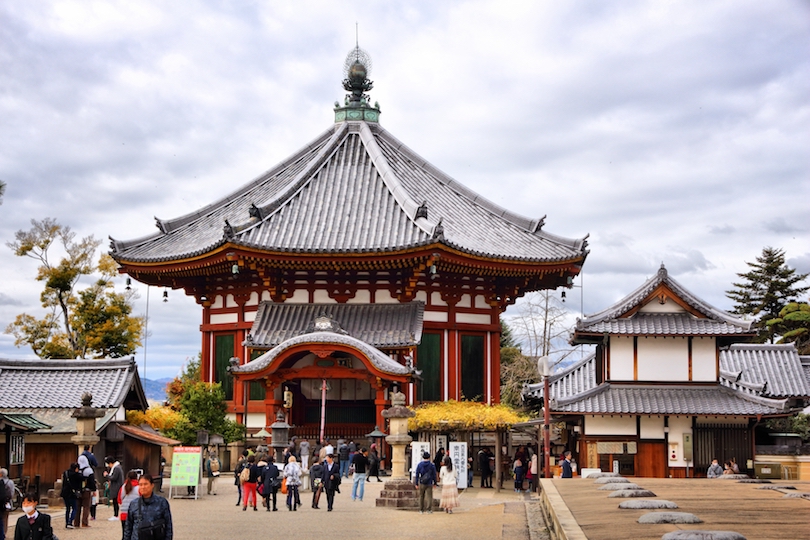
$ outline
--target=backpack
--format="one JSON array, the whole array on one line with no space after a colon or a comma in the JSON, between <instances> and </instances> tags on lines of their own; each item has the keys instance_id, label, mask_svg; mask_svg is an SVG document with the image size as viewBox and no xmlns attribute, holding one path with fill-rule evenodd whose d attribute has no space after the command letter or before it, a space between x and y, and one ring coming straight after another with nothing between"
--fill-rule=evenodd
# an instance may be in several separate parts
<instances>
[{"instance_id":1,"label":"backpack","mask_svg":"<svg viewBox=\"0 0 810 540\"><path fill-rule=\"evenodd\" d=\"M219 459L215 457L210 459L210 468L211 472L219 472L221 467Z\"/></svg>"},{"instance_id":2,"label":"backpack","mask_svg":"<svg viewBox=\"0 0 810 540\"><path fill-rule=\"evenodd\" d=\"M7 482L11 482L4 478L0 480L0 511L6 511L6 504L10 502L10 499L8 495Z\"/></svg>"},{"instance_id":3,"label":"backpack","mask_svg":"<svg viewBox=\"0 0 810 540\"><path fill-rule=\"evenodd\" d=\"M249 481L250 477L250 466L246 465L242 470L239 475L240 483L244 484L245 483Z\"/></svg>"}]
</instances>

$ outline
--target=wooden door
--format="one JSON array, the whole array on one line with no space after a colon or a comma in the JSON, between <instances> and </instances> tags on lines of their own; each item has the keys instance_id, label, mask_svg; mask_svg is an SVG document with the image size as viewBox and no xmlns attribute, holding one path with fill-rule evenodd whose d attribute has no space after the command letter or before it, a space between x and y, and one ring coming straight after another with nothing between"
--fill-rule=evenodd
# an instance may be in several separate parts
<instances>
[{"instance_id":1,"label":"wooden door","mask_svg":"<svg viewBox=\"0 0 810 540\"><path fill-rule=\"evenodd\" d=\"M666 446L664 441L658 442L638 442L638 453L636 456L636 476L645 477L663 478L667 477L667 455Z\"/></svg>"}]
</instances>

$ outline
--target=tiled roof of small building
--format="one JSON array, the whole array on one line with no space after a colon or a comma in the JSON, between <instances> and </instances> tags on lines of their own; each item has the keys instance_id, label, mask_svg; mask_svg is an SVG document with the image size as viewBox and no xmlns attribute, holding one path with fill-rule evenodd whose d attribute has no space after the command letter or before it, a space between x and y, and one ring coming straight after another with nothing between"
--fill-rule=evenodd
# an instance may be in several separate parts
<instances>
[{"instance_id":1,"label":"tiled roof of small building","mask_svg":"<svg viewBox=\"0 0 810 540\"><path fill-rule=\"evenodd\" d=\"M667 269L662 265L658 272L634 291L618 302L604 310L577 321L575 334L599 333L645 335L729 335L750 333L752 323L739 318L712 306L693 294L668 275ZM697 317L689 313L645 313L638 311L627 317L622 317L638 306L662 284L669 287L683 302L707 318Z\"/></svg>"},{"instance_id":2,"label":"tiled roof of small building","mask_svg":"<svg viewBox=\"0 0 810 540\"><path fill-rule=\"evenodd\" d=\"M395 348L416 346L421 340L424 306L423 302L415 301L402 304L299 304L264 302L260 304L246 344L256 348L269 348L274 347L293 337L312 331L315 318L321 316L328 316L350 335L377 348Z\"/></svg>"},{"instance_id":3,"label":"tiled roof of small building","mask_svg":"<svg viewBox=\"0 0 810 540\"><path fill-rule=\"evenodd\" d=\"M696 317L689 313L643 313L639 312L628 318L619 318L604 320L589 325L586 320L581 331L613 334L640 335L703 335L712 336L742 334L748 332L746 327L712 319L704 319Z\"/></svg>"},{"instance_id":4,"label":"tiled roof of small building","mask_svg":"<svg viewBox=\"0 0 810 540\"><path fill-rule=\"evenodd\" d=\"M168 261L200 255L227 243L272 252L304 254L382 253L439 243L473 255L519 261L542 262L570 261L583 258L587 253L585 239L566 239L542 231L543 219L529 219L512 213L472 192L432 166L380 127L362 122L342 122L321 135L290 158L228 196L186 216L170 220L158 220L159 232L144 238L128 241L112 241L112 254L118 260L130 262Z\"/></svg>"},{"instance_id":5,"label":"tiled roof of small building","mask_svg":"<svg viewBox=\"0 0 810 540\"><path fill-rule=\"evenodd\" d=\"M781 398L797 396L810 397L810 385L805 374L802 362L793 344L733 344L726 350L720 350L721 384L737 391L749 394Z\"/></svg>"},{"instance_id":6,"label":"tiled roof of small building","mask_svg":"<svg viewBox=\"0 0 810 540\"><path fill-rule=\"evenodd\" d=\"M8 360L0 359L0 409L29 408L76 408L81 406L81 395L89 391L93 397L92 405L99 408L117 408L122 404L131 391L135 392L137 399L142 400L143 408L148 406L138 375L134 357L116 359L82 360Z\"/></svg>"},{"instance_id":7,"label":"tiled roof of small building","mask_svg":"<svg viewBox=\"0 0 810 540\"><path fill-rule=\"evenodd\" d=\"M287 340L255 359L245 364L231 368L233 373L255 373L263 370L272 364L282 353L291 348L303 344L340 344L355 348L361 352L369 359L374 367L383 373L395 375L407 375L412 371L409 367L402 365L371 345L353 337L329 331L331 332L315 332L297 336Z\"/></svg>"},{"instance_id":8,"label":"tiled roof of small building","mask_svg":"<svg viewBox=\"0 0 810 540\"><path fill-rule=\"evenodd\" d=\"M793 398L807 398L810 388L801 362L793 344L783 345L734 344L727 350L721 351L719 384L713 386L654 384L635 385L597 384L595 355L590 356L552 375L549 380L553 411L598 414L695 414L740 415L777 414L788 410L788 399ZM525 385L523 393L525 399L543 400L543 383Z\"/></svg>"}]
</instances>

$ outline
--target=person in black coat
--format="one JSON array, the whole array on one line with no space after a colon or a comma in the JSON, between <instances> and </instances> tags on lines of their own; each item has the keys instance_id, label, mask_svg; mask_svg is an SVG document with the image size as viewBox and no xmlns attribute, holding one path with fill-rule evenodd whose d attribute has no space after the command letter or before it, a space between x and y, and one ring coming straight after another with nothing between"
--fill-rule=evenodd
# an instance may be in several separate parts
<instances>
[{"instance_id":1,"label":"person in black coat","mask_svg":"<svg viewBox=\"0 0 810 540\"><path fill-rule=\"evenodd\" d=\"M270 457L268 457L268 463L263 469L260 476L260 481L262 484L262 496L264 500L263 506L265 506L267 511L271 511L270 504L270 498L272 495L272 511L277 511L277 494L279 487L276 483L276 481L279 477L279 470Z\"/></svg>"},{"instance_id":2,"label":"person in black coat","mask_svg":"<svg viewBox=\"0 0 810 540\"><path fill-rule=\"evenodd\" d=\"M334 454L327 454L325 463L323 465L322 484L327 496L328 511L332 512L335 492L337 491L341 481L340 466L334 459Z\"/></svg>"},{"instance_id":3,"label":"person in black coat","mask_svg":"<svg viewBox=\"0 0 810 540\"><path fill-rule=\"evenodd\" d=\"M51 540L53 536L53 530L51 524L51 516L36 511L37 502L34 495L28 494L24 499L22 507L25 514L18 519L16 526L14 540Z\"/></svg>"}]
</instances>

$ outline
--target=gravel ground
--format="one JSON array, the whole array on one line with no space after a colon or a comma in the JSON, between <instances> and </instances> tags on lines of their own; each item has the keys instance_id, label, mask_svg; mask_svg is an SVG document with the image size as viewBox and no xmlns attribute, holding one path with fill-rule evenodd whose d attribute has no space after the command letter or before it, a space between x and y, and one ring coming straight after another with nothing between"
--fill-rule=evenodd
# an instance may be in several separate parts
<instances>
[{"instance_id":1,"label":"gravel ground","mask_svg":"<svg viewBox=\"0 0 810 540\"><path fill-rule=\"evenodd\" d=\"M331 540L410 539L444 538L450 531L455 538L474 539L543 539L529 530L530 523L540 526L526 507L537 506L536 499L530 503L531 496L504 490L498 495L491 489L470 488L459 495L461 505L451 516L443 512L421 515L416 512L377 508L374 502L384 483L367 482L363 501L351 501L351 482L344 481L341 494L336 495L334 511L327 514L325 497L321 496L320 510L311 509L311 492L302 492L301 497L303 507L294 512L288 511L279 493L279 512L268 512L260 506L257 512L236 507L236 488L228 482L218 485L217 496L205 496L197 500L170 499L176 540L191 540L232 538L237 530L242 537L248 531L268 531L258 537L274 536L305 539L327 537ZM121 537L121 522L106 521L112 514L112 507L98 506L97 521L90 521L91 528L70 530L64 528L64 509L42 510L53 516L54 530L61 540L113 540ZM9 533L13 539L13 525L20 513L11 515Z\"/></svg>"}]
</instances>

